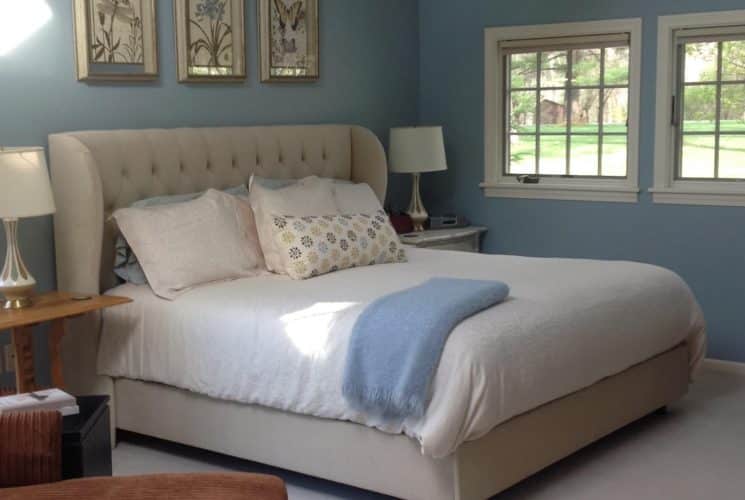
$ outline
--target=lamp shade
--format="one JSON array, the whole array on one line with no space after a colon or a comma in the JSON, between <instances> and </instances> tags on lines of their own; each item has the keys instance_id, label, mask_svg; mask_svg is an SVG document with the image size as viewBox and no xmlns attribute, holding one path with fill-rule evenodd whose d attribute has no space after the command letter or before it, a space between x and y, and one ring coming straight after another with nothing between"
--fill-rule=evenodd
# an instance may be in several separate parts
<instances>
[{"instance_id":1,"label":"lamp shade","mask_svg":"<svg viewBox=\"0 0 745 500\"><path fill-rule=\"evenodd\" d=\"M442 127L408 127L406 128L392 128L390 134L389 160L391 172L398 173L416 173L442 171L447 170L447 166Z\"/></svg>"},{"instance_id":2,"label":"lamp shade","mask_svg":"<svg viewBox=\"0 0 745 500\"><path fill-rule=\"evenodd\" d=\"M5 219L25 218L50 214L55 212L55 206L43 148L9 148L0 150L0 218Z\"/></svg>"}]
</instances>

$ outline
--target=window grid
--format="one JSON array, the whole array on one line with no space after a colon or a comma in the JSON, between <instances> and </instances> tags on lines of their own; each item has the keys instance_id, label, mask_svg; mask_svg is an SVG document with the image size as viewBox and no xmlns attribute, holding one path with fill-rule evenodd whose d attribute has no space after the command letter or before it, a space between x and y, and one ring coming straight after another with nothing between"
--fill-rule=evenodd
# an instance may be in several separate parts
<instances>
[{"instance_id":1,"label":"window grid","mask_svg":"<svg viewBox=\"0 0 745 500\"><path fill-rule=\"evenodd\" d=\"M720 41L717 45L717 105L716 103L717 108L714 117L714 178L719 179L719 135L722 130L722 42Z\"/></svg>"},{"instance_id":2,"label":"window grid","mask_svg":"<svg viewBox=\"0 0 745 500\"><path fill-rule=\"evenodd\" d=\"M540 172L540 156L541 134L541 128L540 109L541 89L543 66L542 52L537 52L536 81L537 90L536 91L536 106L534 114L535 128L536 135L535 140L536 145L535 150L535 169L534 173L537 174ZM511 86L511 70L509 80ZM511 122L511 113L508 118Z\"/></svg>"},{"instance_id":3,"label":"window grid","mask_svg":"<svg viewBox=\"0 0 745 500\"><path fill-rule=\"evenodd\" d=\"M534 174L550 177L596 178L600 177L613 178L628 178L628 169L625 176L602 176L602 165L604 136L628 137L628 114L626 122L626 132L605 132L605 91L615 89L629 89L630 83L622 84L606 84L606 52L607 48L628 47L628 45L605 45L587 47L600 50L600 72L598 85L574 85L572 81L573 75L573 66L572 49L552 50L547 52L565 52L567 59L565 86L542 87L543 54L548 51L541 50L527 53L536 55L536 86L512 87L512 75L511 54L505 55L504 68L505 88L509 89L505 94L505 109L509 110L505 115L505 158L503 162L503 174L509 176L521 175L509 171L512 146L510 138L514 136L535 137L535 159ZM598 114L598 132L572 132L572 108L571 104L572 92L581 90L595 90L599 91ZM570 175L572 136L590 136L598 138L597 175ZM564 101L566 108L566 126L564 132L542 132L541 127L541 95L542 91L565 91ZM512 92L532 91L536 93L534 114L535 132L512 132L511 127ZM554 174L539 174L541 163L540 149L542 136L562 136L566 138L565 153L565 171L564 175Z\"/></svg>"},{"instance_id":4,"label":"window grid","mask_svg":"<svg viewBox=\"0 0 745 500\"><path fill-rule=\"evenodd\" d=\"M723 80L723 46L725 42L741 40L741 37L720 37L707 39L717 43L716 70L715 80L704 80L693 82L686 82L686 45L697 43L697 40L679 41L677 52L678 57L676 93L674 101L673 125L676 129L675 152L675 180L684 180L727 182L742 182L743 178L720 177L722 122L722 91L724 86L745 85L744 79ZM715 86L715 100L714 131L685 131L685 88ZM683 157L684 139L689 136L714 137L714 173L712 177L683 176ZM727 130L723 135L732 136L745 136L745 130Z\"/></svg>"},{"instance_id":5,"label":"window grid","mask_svg":"<svg viewBox=\"0 0 745 500\"><path fill-rule=\"evenodd\" d=\"M564 102L566 109L566 127L567 134L565 152L565 174L567 177L570 173L571 149L572 139L570 133L571 133L572 113L573 112L571 104L572 93L574 89L571 87L574 67L573 62L572 52L570 49L567 53L567 80L568 85L565 94ZM601 66L600 79L602 84L603 77L602 64ZM600 54L604 53L603 49Z\"/></svg>"},{"instance_id":6,"label":"window grid","mask_svg":"<svg viewBox=\"0 0 745 500\"><path fill-rule=\"evenodd\" d=\"M604 86L605 80L605 61L606 49L601 49L600 72L600 80L599 109L599 113L598 130L599 134L598 139L598 155L597 175L601 177L602 171L603 142L604 120L604 112L605 90Z\"/></svg>"}]
</instances>

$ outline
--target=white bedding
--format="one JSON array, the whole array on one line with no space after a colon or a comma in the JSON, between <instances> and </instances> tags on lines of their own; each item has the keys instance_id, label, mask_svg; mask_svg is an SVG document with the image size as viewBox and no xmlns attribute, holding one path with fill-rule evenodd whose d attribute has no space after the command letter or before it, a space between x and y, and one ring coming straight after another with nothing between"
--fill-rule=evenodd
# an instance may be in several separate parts
<instances>
[{"instance_id":1,"label":"white bedding","mask_svg":"<svg viewBox=\"0 0 745 500\"><path fill-rule=\"evenodd\" d=\"M502 421L583 388L687 341L690 345L692 370L704 355L704 322L700 309L688 287L676 274L658 267L636 263L483 255L409 248L409 263L374 266L343 271L300 282L273 275L215 284L193 290L171 302L157 298L146 286L122 285L108 293L133 297L133 303L105 310L98 369L104 375L158 382L210 396L328 418L349 420L418 439L424 453L438 458L452 453L462 442L480 437ZM395 424L383 424L350 409L341 395L342 375L349 333L359 312L375 298L419 283L432 276L444 276L502 280L511 286L511 299L462 322L450 335L434 380L432 401L424 417Z\"/></svg>"}]
</instances>

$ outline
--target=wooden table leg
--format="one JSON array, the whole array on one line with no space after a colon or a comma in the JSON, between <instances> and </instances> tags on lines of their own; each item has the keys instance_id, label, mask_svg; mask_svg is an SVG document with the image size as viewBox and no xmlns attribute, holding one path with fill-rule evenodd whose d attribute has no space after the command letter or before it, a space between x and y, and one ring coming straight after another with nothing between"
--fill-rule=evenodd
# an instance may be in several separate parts
<instances>
[{"instance_id":1,"label":"wooden table leg","mask_svg":"<svg viewBox=\"0 0 745 500\"><path fill-rule=\"evenodd\" d=\"M32 329L29 327L17 327L12 330L12 341L15 353L16 389L17 393L26 393L36 390L32 335Z\"/></svg>"},{"instance_id":2,"label":"wooden table leg","mask_svg":"<svg viewBox=\"0 0 745 500\"><path fill-rule=\"evenodd\" d=\"M65 319L57 319L52 321L48 340L49 346L50 363L51 371L51 380L54 388L64 389L64 382L61 355L61 341L65 334Z\"/></svg>"}]
</instances>

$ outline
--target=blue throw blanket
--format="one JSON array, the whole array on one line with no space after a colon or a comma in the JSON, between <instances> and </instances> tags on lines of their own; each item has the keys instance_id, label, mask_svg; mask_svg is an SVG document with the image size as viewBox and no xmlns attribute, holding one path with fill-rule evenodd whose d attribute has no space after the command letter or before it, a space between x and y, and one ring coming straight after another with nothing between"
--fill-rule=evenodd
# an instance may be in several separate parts
<instances>
[{"instance_id":1,"label":"blue throw blanket","mask_svg":"<svg viewBox=\"0 0 745 500\"><path fill-rule=\"evenodd\" d=\"M353 408L388 419L423 416L428 403L429 388L448 336L460 322L482 310L501 302L509 295L509 287L502 282L459 279L433 278L418 286L385 296L371 303L361 314L353 327L347 357L342 392Z\"/></svg>"}]
</instances>

